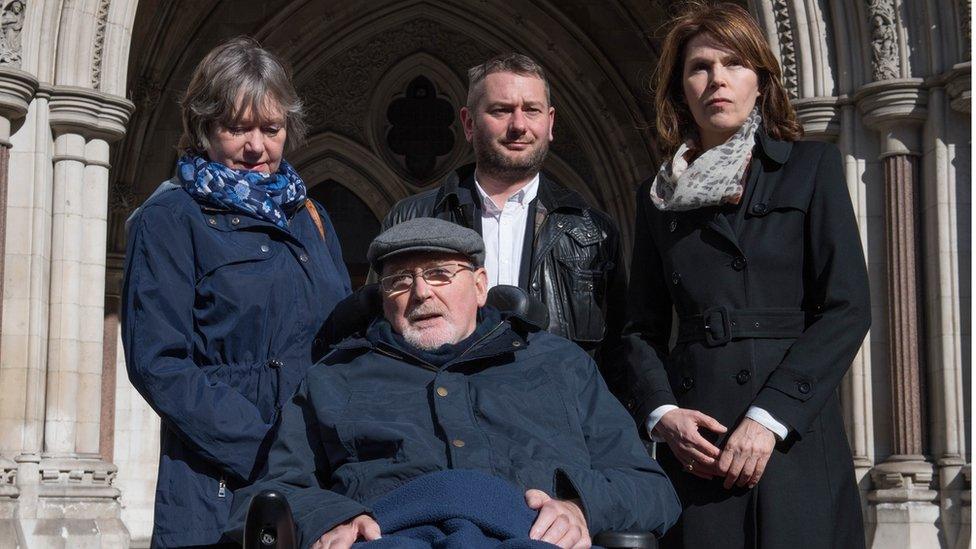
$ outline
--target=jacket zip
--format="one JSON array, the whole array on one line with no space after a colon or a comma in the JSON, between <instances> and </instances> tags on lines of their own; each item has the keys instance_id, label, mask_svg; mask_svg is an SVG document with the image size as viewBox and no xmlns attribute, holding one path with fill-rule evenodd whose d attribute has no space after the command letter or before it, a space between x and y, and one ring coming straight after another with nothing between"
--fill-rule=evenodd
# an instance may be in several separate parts
<instances>
[{"instance_id":1,"label":"jacket zip","mask_svg":"<svg viewBox=\"0 0 976 549\"><path fill-rule=\"evenodd\" d=\"M455 363L458 361L472 349L476 347L495 333L498 329L504 325L504 320L491 329L489 332L480 338L454 359ZM435 372L439 371L439 368L409 353L402 353L412 358L421 364L424 368ZM381 354L400 360L404 358L378 345L373 348Z\"/></svg>"},{"instance_id":2,"label":"jacket zip","mask_svg":"<svg viewBox=\"0 0 976 549\"><path fill-rule=\"evenodd\" d=\"M226 479L222 475L219 481L219 486L217 496L220 498L226 498Z\"/></svg>"},{"instance_id":3,"label":"jacket zip","mask_svg":"<svg viewBox=\"0 0 976 549\"><path fill-rule=\"evenodd\" d=\"M459 355L455 358L454 362L456 363L467 354L470 350L475 348L488 338L494 334L499 328L503 326L504 320L494 327L486 334L480 338L473 344L466 349Z\"/></svg>"}]
</instances>

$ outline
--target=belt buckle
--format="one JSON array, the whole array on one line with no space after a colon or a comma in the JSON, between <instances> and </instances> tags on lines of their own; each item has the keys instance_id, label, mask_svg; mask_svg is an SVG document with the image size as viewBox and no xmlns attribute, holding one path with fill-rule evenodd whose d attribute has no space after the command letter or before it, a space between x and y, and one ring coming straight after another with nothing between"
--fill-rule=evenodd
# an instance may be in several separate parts
<instances>
[{"instance_id":1,"label":"belt buckle","mask_svg":"<svg viewBox=\"0 0 976 549\"><path fill-rule=\"evenodd\" d=\"M726 344L732 339L731 326L728 310L723 306L706 308L702 313L705 345L713 347ZM717 331L721 330L720 335L716 335Z\"/></svg>"}]
</instances>

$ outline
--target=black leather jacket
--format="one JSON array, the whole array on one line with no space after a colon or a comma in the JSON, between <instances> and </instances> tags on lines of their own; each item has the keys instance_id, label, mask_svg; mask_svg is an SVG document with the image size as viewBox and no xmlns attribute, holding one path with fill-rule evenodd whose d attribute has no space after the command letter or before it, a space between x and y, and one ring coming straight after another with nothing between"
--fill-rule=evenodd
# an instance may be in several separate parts
<instances>
[{"instance_id":1,"label":"black leather jacket","mask_svg":"<svg viewBox=\"0 0 976 549\"><path fill-rule=\"evenodd\" d=\"M531 264L523 266L520 286L548 306L550 322L548 331L571 340L595 356L606 381L618 397L621 380L610 356L617 347L624 319L626 286L619 231L609 216L587 204L578 194L555 183L542 173L534 209L534 235L531 251L523 251L523 260L531 256ZM401 200L388 213L383 224L384 230L400 222L417 217L435 217L448 220L481 232L480 200L474 182L474 165L467 165L450 174L440 186Z\"/></svg>"}]
</instances>

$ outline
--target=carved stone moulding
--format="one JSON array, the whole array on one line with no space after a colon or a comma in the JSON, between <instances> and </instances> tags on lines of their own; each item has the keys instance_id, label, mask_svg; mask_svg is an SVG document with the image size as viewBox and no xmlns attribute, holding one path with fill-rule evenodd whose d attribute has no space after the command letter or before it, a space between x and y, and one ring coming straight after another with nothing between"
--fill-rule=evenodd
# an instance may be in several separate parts
<instances>
[{"instance_id":1,"label":"carved stone moulding","mask_svg":"<svg viewBox=\"0 0 976 549\"><path fill-rule=\"evenodd\" d=\"M953 110L969 114L971 111L971 62L967 61L953 66L946 88L950 98L950 105Z\"/></svg>"},{"instance_id":2,"label":"carved stone moulding","mask_svg":"<svg viewBox=\"0 0 976 549\"><path fill-rule=\"evenodd\" d=\"M90 139L97 138L111 142L122 138L125 134L127 121L134 110L134 104L127 99L85 88L70 86L55 86L49 90L50 96L49 106L51 127L57 133L78 133Z\"/></svg>"},{"instance_id":3,"label":"carved stone moulding","mask_svg":"<svg viewBox=\"0 0 976 549\"><path fill-rule=\"evenodd\" d=\"M803 126L807 138L833 140L840 134L840 120L838 104L838 97L811 97L796 100L792 102L800 122Z\"/></svg>"},{"instance_id":4,"label":"carved stone moulding","mask_svg":"<svg viewBox=\"0 0 976 549\"><path fill-rule=\"evenodd\" d=\"M120 496L119 490L112 486L118 470L114 464L97 459L80 459L76 457L55 458L51 457L42 459L39 465L39 493L42 497L115 498Z\"/></svg>"},{"instance_id":5,"label":"carved stone moulding","mask_svg":"<svg viewBox=\"0 0 976 549\"><path fill-rule=\"evenodd\" d=\"M905 503L914 502L927 503L936 502L939 493L931 488L935 477L934 464L922 460L922 456L902 456L894 455L872 469L870 474L874 489L868 493L868 500L874 503Z\"/></svg>"},{"instance_id":6,"label":"carved stone moulding","mask_svg":"<svg viewBox=\"0 0 976 549\"><path fill-rule=\"evenodd\" d=\"M19 494L19 490L16 485L18 467L16 463L6 458L0 456L0 499L5 498L16 498Z\"/></svg>"}]
</instances>

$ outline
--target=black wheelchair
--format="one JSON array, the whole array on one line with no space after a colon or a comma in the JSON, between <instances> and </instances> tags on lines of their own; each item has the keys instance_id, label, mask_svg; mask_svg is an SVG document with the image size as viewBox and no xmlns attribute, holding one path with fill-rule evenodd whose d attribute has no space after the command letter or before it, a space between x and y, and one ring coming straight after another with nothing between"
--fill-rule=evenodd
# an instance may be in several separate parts
<instances>
[{"instance_id":1,"label":"black wheelchair","mask_svg":"<svg viewBox=\"0 0 976 549\"><path fill-rule=\"evenodd\" d=\"M253 497L247 513L243 541L243 549L295 549L295 526L289 504L283 495L267 489ZM336 342L365 328L376 314L381 310L381 297L376 284L365 286L338 304L318 335L315 341ZM549 326L548 309L540 302L517 287L500 285L489 290L487 304L502 312L504 316L541 327ZM593 537L593 545L613 549L656 549L658 545L655 536L649 532L603 532ZM323 347L312 352L325 352Z\"/></svg>"}]
</instances>

